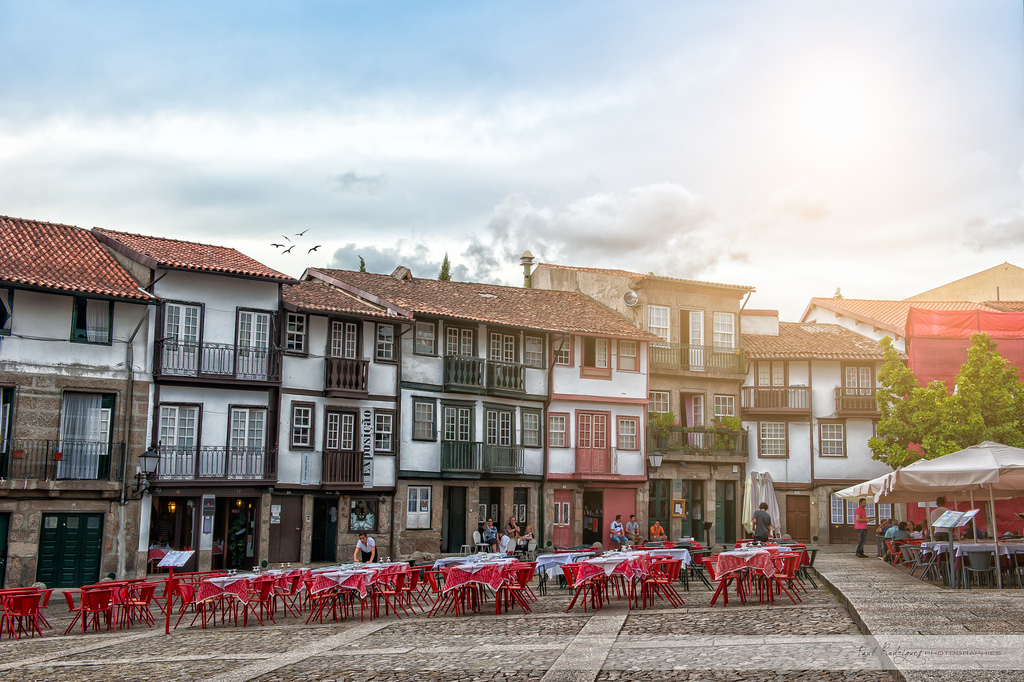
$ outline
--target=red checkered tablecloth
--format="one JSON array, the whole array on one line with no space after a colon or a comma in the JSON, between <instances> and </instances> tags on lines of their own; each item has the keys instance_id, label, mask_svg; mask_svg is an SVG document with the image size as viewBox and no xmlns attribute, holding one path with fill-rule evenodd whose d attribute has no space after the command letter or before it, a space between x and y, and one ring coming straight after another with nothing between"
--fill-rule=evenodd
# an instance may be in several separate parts
<instances>
[{"instance_id":1,"label":"red checkered tablecloth","mask_svg":"<svg viewBox=\"0 0 1024 682\"><path fill-rule=\"evenodd\" d=\"M496 591L508 576L515 561L501 561L499 562L475 563L461 564L445 569L445 578L444 593L470 583L486 584Z\"/></svg>"},{"instance_id":2,"label":"red checkered tablecloth","mask_svg":"<svg viewBox=\"0 0 1024 682\"><path fill-rule=\"evenodd\" d=\"M248 576L224 576L226 577L209 578L202 581L197 588L196 601L204 601L223 595L231 595L244 603L248 602L248 596L252 581Z\"/></svg>"},{"instance_id":3,"label":"red checkered tablecloth","mask_svg":"<svg viewBox=\"0 0 1024 682\"><path fill-rule=\"evenodd\" d=\"M763 548L759 549L748 549L724 552L718 555L716 573L721 576L748 568L764 575L770 578L776 571L776 566L773 557L778 554L777 550L773 551L769 549Z\"/></svg>"},{"instance_id":4,"label":"red checkered tablecloth","mask_svg":"<svg viewBox=\"0 0 1024 682\"><path fill-rule=\"evenodd\" d=\"M362 600L367 596L368 589L375 579L379 571L368 569L357 569L355 570L327 571L316 574L310 590L310 594L316 594L328 589L337 588L358 591Z\"/></svg>"}]
</instances>

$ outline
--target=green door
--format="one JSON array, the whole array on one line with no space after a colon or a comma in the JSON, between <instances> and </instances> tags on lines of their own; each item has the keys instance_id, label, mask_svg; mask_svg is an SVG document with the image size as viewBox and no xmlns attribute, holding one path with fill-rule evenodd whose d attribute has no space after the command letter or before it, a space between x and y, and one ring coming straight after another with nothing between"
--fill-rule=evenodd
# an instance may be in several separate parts
<instances>
[{"instance_id":1,"label":"green door","mask_svg":"<svg viewBox=\"0 0 1024 682\"><path fill-rule=\"evenodd\" d=\"M716 481L716 500L715 504L716 510L715 531L716 543L732 546L736 541L736 514L735 483L731 481Z\"/></svg>"},{"instance_id":2,"label":"green door","mask_svg":"<svg viewBox=\"0 0 1024 682\"><path fill-rule=\"evenodd\" d=\"M8 546L9 514L0 514L0 586L5 586L6 565Z\"/></svg>"},{"instance_id":3,"label":"green door","mask_svg":"<svg viewBox=\"0 0 1024 682\"><path fill-rule=\"evenodd\" d=\"M54 588L76 587L96 582L99 578L103 533L103 514L44 514L40 536L39 560L36 580Z\"/></svg>"},{"instance_id":4,"label":"green door","mask_svg":"<svg viewBox=\"0 0 1024 682\"><path fill-rule=\"evenodd\" d=\"M671 537L671 521L670 512L672 480L652 479L650 483L650 494L648 512L648 525L653 526L655 520L659 521L667 536ZM642 528L640 533L646 537L649 529Z\"/></svg>"}]
</instances>

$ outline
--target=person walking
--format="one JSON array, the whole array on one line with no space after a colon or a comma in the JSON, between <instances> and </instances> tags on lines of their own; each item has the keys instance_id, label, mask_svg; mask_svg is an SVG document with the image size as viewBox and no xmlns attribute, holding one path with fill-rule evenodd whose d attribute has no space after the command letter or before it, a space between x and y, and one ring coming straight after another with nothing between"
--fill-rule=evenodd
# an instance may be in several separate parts
<instances>
[{"instance_id":1,"label":"person walking","mask_svg":"<svg viewBox=\"0 0 1024 682\"><path fill-rule=\"evenodd\" d=\"M753 540L757 542L765 542L770 538L771 518L768 512L769 506L767 502L761 502L758 510L755 511L752 518L753 532Z\"/></svg>"},{"instance_id":2,"label":"person walking","mask_svg":"<svg viewBox=\"0 0 1024 682\"><path fill-rule=\"evenodd\" d=\"M858 501L858 506L854 514L854 526L858 535L858 543L855 555L860 558L865 558L868 556L864 552L864 545L866 536L867 524L866 499L861 497Z\"/></svg>"}]
</instances>

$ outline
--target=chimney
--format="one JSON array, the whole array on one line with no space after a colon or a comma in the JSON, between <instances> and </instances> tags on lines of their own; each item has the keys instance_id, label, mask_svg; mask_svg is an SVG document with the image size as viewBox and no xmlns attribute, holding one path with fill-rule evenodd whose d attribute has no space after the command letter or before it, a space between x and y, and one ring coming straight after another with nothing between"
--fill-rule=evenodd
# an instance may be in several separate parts
<instances>
[{"instance_id":1,"label":"chimney","mask_svg":"<svg viewBox=\"0 0 1024 682\"><path fill-rule=\"evenodd\" d=\"M521 264L524 270L524 288L531 288L531 271L534 260L534 255L527 250L522 253L521 260Z\"/></svg>"}]
</instances>

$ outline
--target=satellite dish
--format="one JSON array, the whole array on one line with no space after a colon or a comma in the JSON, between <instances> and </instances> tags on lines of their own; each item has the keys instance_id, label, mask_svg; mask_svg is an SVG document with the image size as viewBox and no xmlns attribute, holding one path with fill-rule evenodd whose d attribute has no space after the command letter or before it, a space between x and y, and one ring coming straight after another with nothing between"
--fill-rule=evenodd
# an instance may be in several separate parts
<instances>
[{"instance_id":1,"label":"satellite dish","mask_svg":"<svg viewBox=\"0 0 1024 682\"><path fill-rule=\"evenodd\" d=\"M629 307L633 307L637 305L638 301L638 296L636 292L632 290L627 290L623 296L624 303Z\"/></svg>"}]
</instances>

